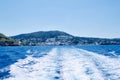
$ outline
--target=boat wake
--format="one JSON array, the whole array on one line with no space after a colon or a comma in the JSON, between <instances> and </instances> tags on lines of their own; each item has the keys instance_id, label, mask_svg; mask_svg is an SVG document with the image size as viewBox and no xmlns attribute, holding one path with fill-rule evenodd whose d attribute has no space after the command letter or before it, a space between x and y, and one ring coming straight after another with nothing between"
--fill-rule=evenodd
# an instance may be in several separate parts
<instances>
[{"instance_id":1,"label":"boat wake","mask_svg":"<svg viewBox=\"0 0 120 80\"><path fill-rule=\"evenodd\" d=\"M84 50L83 49L73 48L53 48L51 51L46 53L47 54L41 57L34 57L31 55L30 54L27 58L19 60L19 61L14 64L10 66L10 77L3 80L120 80L120 58L111 58L107 56L102 55Z\"/></svg>"}]
</instances>

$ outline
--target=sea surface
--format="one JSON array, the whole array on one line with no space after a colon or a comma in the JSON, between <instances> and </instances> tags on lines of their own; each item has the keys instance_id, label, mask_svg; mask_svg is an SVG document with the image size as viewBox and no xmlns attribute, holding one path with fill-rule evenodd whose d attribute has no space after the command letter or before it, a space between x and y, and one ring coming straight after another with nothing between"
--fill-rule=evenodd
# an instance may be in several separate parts
<instances>
[{"instance_id":1,"label":"sea surface","mask_svg":"<svg viewBox=\"0 0 120 80\"><path fill-rule=\"evenodd\" d=\"M106 45L102 46L98 45L99 46L17 46L9 47L11 46L5 47L0 47L0 80L120 80L120 46L118 45Z\"/></svg>"}]
</instances>

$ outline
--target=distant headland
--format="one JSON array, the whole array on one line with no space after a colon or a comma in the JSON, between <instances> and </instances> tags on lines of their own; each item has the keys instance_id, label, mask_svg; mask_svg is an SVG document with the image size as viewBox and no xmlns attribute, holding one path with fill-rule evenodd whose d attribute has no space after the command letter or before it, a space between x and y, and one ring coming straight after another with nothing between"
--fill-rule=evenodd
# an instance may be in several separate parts
<instances>
[{"instance_id":1,"label":"distant headland","mask_svg":"<svg viewBox=\"0 0 120 80\"><path fill-rule=\"evenodd\" d=\"M120 45L120 38L109 39L105 38L96 38L86 37L82 37L74 36L65 32L59 31L39 31L37 32L22 34L14 36L8 37L1 33L0 34L0 46L35 46L50 45Z\"/></svg>"}]
</instances>

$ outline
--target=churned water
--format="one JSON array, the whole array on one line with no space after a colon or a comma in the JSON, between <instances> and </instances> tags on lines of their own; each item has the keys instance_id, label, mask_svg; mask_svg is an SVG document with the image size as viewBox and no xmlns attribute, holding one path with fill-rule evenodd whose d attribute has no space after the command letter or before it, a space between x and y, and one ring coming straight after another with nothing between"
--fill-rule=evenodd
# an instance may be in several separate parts
<instances>
[{"instance_id":1,"label":"churned water","mask_svg":"<svg viewBox=\"0 0 120 80\"><path fill-rule=\"evenodd\" d=\"M107 45L103 46L29 46L24 47L20 46L16 47L0 47L0 80L120 80L120 46L114 45L105 46Z\"/></svg>"}]
</instances>

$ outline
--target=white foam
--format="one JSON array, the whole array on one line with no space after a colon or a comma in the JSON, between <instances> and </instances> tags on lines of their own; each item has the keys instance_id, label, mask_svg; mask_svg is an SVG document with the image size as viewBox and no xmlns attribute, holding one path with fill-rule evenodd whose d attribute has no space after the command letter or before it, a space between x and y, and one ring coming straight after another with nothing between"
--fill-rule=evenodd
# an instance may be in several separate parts
<instances>
[{"instance_id":1,"label":"white foam","mask_svg":"<svg viewBox=\"0 0 120 80\"><path fill-rule=\"evenodd\" d=\"M10 77L4 80L120 80L120 58L112 58L108 57L95 53L80 49L74 48L54 48L50 52L46 53L49 54L44 56L45 57L40 57L34 58L36 57L29 56L25 59L22 59L20 60L16 63L10 66L10 71L11 77ZM59 70L58 71L58 72L55 71Z\"/></svg>"},{"instance_id":2,"label":"white foam","mask_svg":"<svg viewBox=\"0 0 120 80\"><path fill-rule=\"evenodd\" d=\"M90 61L91 59L93 64L94 63L99 71L102 71L103 76L104 74L105 80L120 80L120 58L113 58L106 56L101 55L96 53L90 52L83 50L79 50L82 51L83 51L83 55L88 56Z\"/></svg>"},{"instance_id":3,"label":"white foam","mask_svg":"<svg viewBox=\"0 0 120 80\"><path fill-rule=\"evenodd\" d=\"M114 52L116 51L112 51L108 53L111 54L117 57L116 53Z\"/></svg>"},{"instance_id":4,"label":"white foam","mask_svg":"<svg viewBox=\"0 0 120 80\"><path fill-rule=\"evenodd\" d=\"M64 50L64 51L63 55L64 53L63 60L64 58L63 66L63 70L62 68L63 74L63 76L64 80L104 80L104 78L101 72L102 71L99 71L96 67L92 61L91 63L91 60L87 57L80 53L84 53L80 51L80 52L74 49L70 49L72 50Z\"/></svg>"},{"instance_id":5,"label":"white foam","mask_svg":"<svg viewBox=\"0 0 120 80\"><path fill-rule=\"evenodd\" d=\"M40 58L34 58L30 56L29 55L26 59L20 60L16 63L10 67L10 68L11 72L10 70L11 77L7 79L4 80L49 80L53 78L56 74L55 75L56 64L54 63L55 59L54 60L56 53L56 49L53 49L52 51L48 53L49 54L44 57Z\"/></svg>"}]
</instances>

